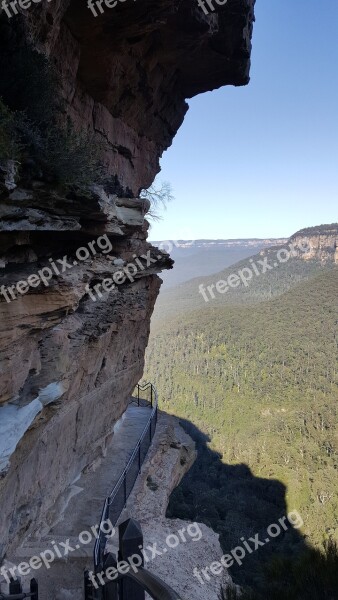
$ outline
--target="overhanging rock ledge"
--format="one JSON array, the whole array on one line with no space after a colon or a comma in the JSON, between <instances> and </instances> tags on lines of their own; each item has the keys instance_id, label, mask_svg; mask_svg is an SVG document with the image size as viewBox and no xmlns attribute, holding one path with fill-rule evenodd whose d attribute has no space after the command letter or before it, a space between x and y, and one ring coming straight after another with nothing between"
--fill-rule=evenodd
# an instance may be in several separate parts
<instances>
[{"instance_id":1,"label":"overhanging rock ledge","mask_svg":"<svg viewBox=\"0 0 338 600\"><path fill-rule=\"evenodd\" d=\"M82 0L43 1L22 14L23 27L16 28L21 16L2 24L1 51L17 52L26 36L54 62L62 77L62 93L66 101L66 110L76 125L87 129L109 143L105 161L112 183L109 190L94 191L89 197L74 194L62 196L58 191L40 185L27 190L13 164L0 164L0 266L1 284L11 286L37 272L52 260L62 259L66 255L73 260L77 249L104 234L111 245L110 255L98 253L69 270L10 302L0 297L0 356L1 362L0 407L3 416L0 429L10 442L1 447L0 499L1 505L0 538L0 558L35 529L62 493L81 473L105 453L115 423L124 411L133 388L142 375L151 316L161 281L156 273L173 265L170 258L147 243L148 226L141 201L137 200L140 190L149 186L159 170L159 160L164 150L169 147L187 111L186 98L225 85L245 85L249 79L254 0L232 0L207 17L194 0L129 0L95 18ZM95 301L85 291L112 274L117 266L149 254L154 259L132 282L127 280L114 291Z\"/></svg>"}]
</instances>

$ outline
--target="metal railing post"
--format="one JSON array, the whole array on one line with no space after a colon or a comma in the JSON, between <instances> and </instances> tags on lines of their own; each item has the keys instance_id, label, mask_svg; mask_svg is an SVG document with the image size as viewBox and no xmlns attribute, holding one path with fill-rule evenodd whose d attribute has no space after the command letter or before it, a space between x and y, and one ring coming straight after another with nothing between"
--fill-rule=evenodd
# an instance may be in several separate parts
<instances>
[{"instance_id":1,"label":"metal railing post","mask_svg":"<svg viewBox=\"0 0 338 600\"><path fill-rule=\"evenodd\" d=\"M137 568L129 568L125 572L121 569L116 581L118 586L118 600L145 600L145 592L154 600L183 600L181 596L172 588L152 572L148 571L144 568L143 545L143 534L139 523L133 519L129 519L119 525L119 544L118 559L120 563L131 564ZM105 563L105 567L109 565L116 565L116 561L115 556L108 554ZM110 580L107 576L103 575L102 590L111 584ZM116 600L115 596L104 595L103 600ZM140 558L137 565L131 558Z\"/></svg>"},{"instance_id":2,"label":"metal railing post","mask_svg":"<svg viewBox=\"0 0 338 600\"><path fill-rule=\"evenodd\" d=\"M119 561L128 561L129 558L136 555L140 558L141 564L138 566L143 566L144 562L143 556L140 550L143 546L143 534L139 523L133 519L128 519L119 526ZM145 600L145 591L136 583L125 578L120 581L120 600Z\"/></svg>"},{"instance_id":3,"label":"metal railing post","mask_svg":"<svg viewBox=\"0 0 338 600\"><path fill-rule=\"evenodd\" d=\"M9 584L9 593L10 595L21 594L22 592L22 587L21 583L18 579L14 580L12 577L11 580Z\"/></svg>"},{"instance_id":4,"label":"metal railing post","mask_svg":"<svg viewBox=\"0 0 338 600\"><path fill-rule=\"evenodd\" d=\"M31 600L38 600L38 595L39 597L38 590L38 583L36 579L34 578L32 578L30 582L30 591L32 595L31 596Z\"/></svg>"},{"instance_id":5,"label":"metal railing post","mask_svg":"<svg viewBox=\"0 0 338 600\"><path fill-rule=\"evenodd\" d=\"M103 588L103 600L118 600L119 594L118 596L118 591L119 585L118 581L110 581L105 584ZM106 554L106 559L104 563L104 572L107 573L108 569L117 567L117 563L114 555L110 553Z\"/></svg>"}]
</instances>

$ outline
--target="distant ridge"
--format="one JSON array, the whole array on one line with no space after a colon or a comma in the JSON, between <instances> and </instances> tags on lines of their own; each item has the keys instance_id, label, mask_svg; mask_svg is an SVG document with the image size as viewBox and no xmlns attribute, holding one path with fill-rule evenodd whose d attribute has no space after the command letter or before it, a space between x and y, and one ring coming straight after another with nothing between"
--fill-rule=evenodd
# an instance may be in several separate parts
<instances>
[{"instance_id":1,"label":"distant ridge","mask_svg":"<svg viewBox=\"0 0 338 600\"><path fill-rule=\"evenodd\" d=\"M207 239L185 240L176 240L173 242L176 247L184 248L193 246L198 247L216 246L221 247L225 247L242 246L246 247L260 245L258 246L267 245L277 245L285 243L289 238L253 238L215 239ZM158 241L149 240L154 245L159 245L164 243L164 240Z\"/></svg>"},{"instance_id":2,"label":"distant ridge","mask_svg":"<svg viewBox=\"0 0 338 600\"><path fill-rule=\"evenodd\" d=\"M292 239L301 236L325 235L338 235L338 223L337 223L319 225L302 229L293 234L290 239Z\"/></svg>"},{"instance_id":3,"label":"distant ridge","mask_svg":"<svg viewBox=\"0 0 338 600\"><path fill-rule=\"evenodd\" d=\"M175 263L174 269L161 275L164 282L162 289L167 289L183 283L195 277L211 275L222 270L227 267L253 255L261 251L265 251L272 246L279 246L285 244L287 240L286 238L267 238L263 239L255 238L238 238L236 239L206 239L188 240L162 241L152 241L153 245L169 252Z\"/></svg>"},{"instance_id":4,"label":"distant ridge","mask_svg":"<svg viewBox=\"0 0 338 600\"><path fill-rule=\"evenodd\" d=\"M338 223L327 225L319 225L302 229L284 241L273 239L261 241L256 245L220 246L222 245L198 246L193 245L190 249L175 247L172 255L176 263L172 272L174 283L164 285L153 315L153 324L158 324L164 316L168 319L180 313L188 313L193 310L203 308L205 301L199 291L199 286L203 285L205 289L220 280L226 280L230 275L250 266L250 259L257 263L265 256L271 264L277 263L278 267L268 271L262 276L252 278L248 287L242 286L232 289L225 295L217 294L212 302L212 306L228 304L255 304L281 295L302 282L316 276L324 271L334 270L338 264ZM285 263L278 264L277 253L281 247L287 247L289 243L294 245L292 258ZM230 260L221 267L217 269L225 258ZM300 249L306 240L307 250ZM179 273L175 281L175 268ZM221 240L229 243L235 240ZM243 240L248 243L254 240ZM189 257L189 253L196 253Z\"/></svg>"}]
</instances>

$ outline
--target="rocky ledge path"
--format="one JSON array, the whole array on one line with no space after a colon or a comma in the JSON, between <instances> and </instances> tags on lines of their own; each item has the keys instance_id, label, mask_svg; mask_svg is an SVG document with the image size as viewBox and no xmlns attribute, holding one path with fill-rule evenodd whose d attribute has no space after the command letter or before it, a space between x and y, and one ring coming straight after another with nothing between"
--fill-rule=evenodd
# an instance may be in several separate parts
<instances>
[{"instance_id":1,"label":"rocky ledge path","mask_svg":"<svg viewBox=\"0 0 338 600\"><path fill-rule=\"evenodd\" d=\"M189 535L190 522L177 519L167 519L165 515L171 493L192 465L196 457L194 441L183 431L177 418L159 411L158 423L152 444L119 522L131 517L137 519L141 524L144 536L144 546L158 549L156 555L151 559L153 552L148 552L149 560L145 566L170 585L186 600L219 600L221 589L226 589L232 580L227 572L218 577L214 577L203 586L193 574L194 567L200 569L220 559L223 553L216 533L203 524L196 524ZM83 475L76 483L78 494L75 490L68 501L64 500L63 519L55 523L48 534L39 540L31 540L23 547L19 548L10 562L17 564L51 547L53 541L58 543L68 541L73 548L77 543L79 533L87 531L98 522L104 500L119 477L113 473L121 473L149 417L150 409L131 405L115 428L112 444L105 457L95 469ZM40 600L83 600L83 568L93 568L92 545L82 547L65 558L59 558L52 563L49 570L43 568L35 572L39 582ZM181 531L185 531L185 540L171 546ZM110 550L117 550L113 538Z\"/></svg>"},{"instance_id":2,"label":"rocky ledge path","mask_svg":"<svg viewBox=\"0 0 338 600\"><path fill-rule=\"evenodd\" d=\"M104 501L113 489L133 452L149 420L151 409L148 405L138 407L135 402L131 402L127 410L115 425L112 439L105 456L97 461L74 482L57 501L43 528L16 550L15 554L5 561L4 566L11 566L26 562L48 550L55 554L55 559L51 564L49 569L43 567L22 578L22 582L34 576L39 580L39 600L83 600L83 573L85 566L93 570L93 547L95 538L88 544L80 544L79 535L84 532L92 533L92 527L99 525ZM59 550L61 557L55 552L55 543ZM68 541L68 551L64 545ZM84 541L89 536L83 536Z\"/></svg>"}]
</instances>

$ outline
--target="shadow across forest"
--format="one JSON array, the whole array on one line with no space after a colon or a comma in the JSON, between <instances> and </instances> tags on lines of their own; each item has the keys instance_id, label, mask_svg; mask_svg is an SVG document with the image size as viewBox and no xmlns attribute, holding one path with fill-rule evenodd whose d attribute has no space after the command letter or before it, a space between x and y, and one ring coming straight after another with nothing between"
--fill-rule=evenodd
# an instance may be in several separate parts
<instances>
[{"instance_id":1,"label":"shadow across forest","mask_svg":"<svg viewBox=\"0 0 338 600\"><path fill-rule=\"evenodd\" d=\"M319 550L312 548L301 529L302 516L298 507L286 507L286 487L278 480L255 477L248 466L244 464L233 465L223 464L221 455L208 447L209 437L188 420L180 420L182 427L195 441L198 453L195 463L172 494L167 511L167 517L185 519L204 523L218 533L224 554L228 554L235 548L248 542L252 552L247 551L241 565L235 562L229 570L234 582L248 590L244 598L275 600L338 600L338 551L335 542L329 541ZM256 550L252 539L256 537L262 542ZM227 598L237 598L235 592ZM279 522L283 519L284 527ZM215 557L216 562L221 557Z\"/></svg>"}]
</instances>

